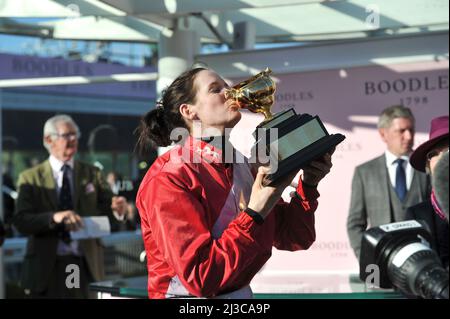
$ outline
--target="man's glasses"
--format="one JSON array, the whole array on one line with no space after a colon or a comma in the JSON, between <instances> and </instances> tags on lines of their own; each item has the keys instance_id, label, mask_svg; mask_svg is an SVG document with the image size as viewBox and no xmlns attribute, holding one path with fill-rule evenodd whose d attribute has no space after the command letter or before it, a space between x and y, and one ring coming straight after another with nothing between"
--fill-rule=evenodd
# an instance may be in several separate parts
<instances>
[{"instance_id":1,"label":"man's glasses","mask_svg":"<svg viewBox=\"0 0 450 319\"><path fill-rule=\"evenodd\" d=\"M64 140L70 141L74 141L79 139L81 135L82 134L76 133L63 133L65 134L54 133L53 136L57 136L59 138L66 139Z\"/></svg>"},{"instance_id":2,"label":"man's glasses","mask_svg":"<svg viewBox=\"0 0 450 319\"><path fill-rule=\"evenodd\" d=\"M449 147L445 147L447 148L435 149L434 149L427 153L426 156L427 160L429 161L433 158L441 154L442 153L447 152L449 151Z\"/></svg>"}]
</instances>

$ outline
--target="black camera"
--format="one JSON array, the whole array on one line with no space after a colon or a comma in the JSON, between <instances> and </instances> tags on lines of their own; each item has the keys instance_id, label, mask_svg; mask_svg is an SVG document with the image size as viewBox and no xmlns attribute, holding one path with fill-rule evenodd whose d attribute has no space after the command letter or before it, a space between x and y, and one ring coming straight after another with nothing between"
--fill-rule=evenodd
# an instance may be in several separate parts
<instances>
[{"instance_id":1,"label":"black camera","mask_svg":"<svg viewBox=\"0 0 450 319\"><path fill-rule=\"evenodd\" d=\"M448 299L449 281L448 270L444 269L438 256L430 247L430 234L420 222L415 220L411 220L383 225L368 229L363 235L360 258L360 279L369 285L384 288L391 288L395 287L406 295L418 296L427 299Z\"/></svg>"}]
</instances>

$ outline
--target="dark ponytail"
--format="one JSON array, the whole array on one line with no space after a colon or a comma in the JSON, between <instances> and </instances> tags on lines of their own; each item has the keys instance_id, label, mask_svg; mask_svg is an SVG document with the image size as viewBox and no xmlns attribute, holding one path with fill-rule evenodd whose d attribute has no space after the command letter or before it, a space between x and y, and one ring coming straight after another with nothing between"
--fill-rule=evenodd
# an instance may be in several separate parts
<instances>
[{"instance_id":1,"label":"dark ponytail","mask_svg":"<svg viewBox=\"0 0 450 319\"><path fill-rule=\"evenodd\" d=\"M195 103L196 91L194 87L195 75L206 68L196 68L186 71L176 78L168 88L163 91L161 100L157 103L156 108L148 112L141 118L139 127L137 128L138 140L136 147L143 156L154 146L167 146L171 144L170 135L173 129L178 128L184 128L189 129L179 110L179 105L186 103Z\"/></svg>"}]
</instances>

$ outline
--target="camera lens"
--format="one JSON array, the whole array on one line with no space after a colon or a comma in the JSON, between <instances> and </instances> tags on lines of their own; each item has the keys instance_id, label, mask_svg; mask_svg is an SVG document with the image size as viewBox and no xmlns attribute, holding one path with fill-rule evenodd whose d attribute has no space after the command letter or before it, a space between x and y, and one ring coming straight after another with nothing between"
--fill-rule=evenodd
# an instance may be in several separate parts
<instances>
[{"instance_id":1,"label":"camera lens","mask_svg":"<svg viewBox=\"0 0 450 319\"><path fill-rule=\"evenodd\" d=\"M442 267L439 259L435 252L430 249L422 243L412 243L404 246L400 246L395 249L390 256L388 262L388 275L393 285L407 294L418 296L428 299L448 299L448 293L449 279L448 272Z\"/></svg>"},{"instance_id":2,"label":"camera lens","mask_svg":"<svg viewBox=\"0 0 450 319\"><path fill-rule=\"evenodd\" d=\"M360 278L367 283L383 288L396 288L408 297L421 297L427 299L448 299L449 281L448 270L443 267L440 259L435 251L431 249L429 244L431 236L422 222L414 220L405 221L382 225L367 230L363 235L360 260Z\"/></svg>"}]
</instances>

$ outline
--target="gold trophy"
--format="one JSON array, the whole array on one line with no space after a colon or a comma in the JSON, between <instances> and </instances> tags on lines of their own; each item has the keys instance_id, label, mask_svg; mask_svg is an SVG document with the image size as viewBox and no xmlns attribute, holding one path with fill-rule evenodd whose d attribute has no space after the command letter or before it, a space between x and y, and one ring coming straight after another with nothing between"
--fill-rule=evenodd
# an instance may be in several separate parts
<instances>
[{"instance_id":1,"label":"gold trophy","mask_svg":"<svg viewBox=\"0 0 450 319\"><path fill-rule=\"evenodd\" d=\"M318 116L312 116L308 114L297 114L293 108L274 114L270 111L275 99L276 84L270 76L272 72L268 67L265 70L238 84L229 89L225 93L226 98L234 100L239 107L255 113L263 113L266 119L258 125L253 135L256 141L253 150L263 147L266 155L277 162L276 170L271 172L264 181L264 185L274 185L281 178L308 165L313 160L322 156L345 139L343 134L329 134ZM271 137L274 129L278 134L276 140Z\"/></svg>"}]
</instances>

